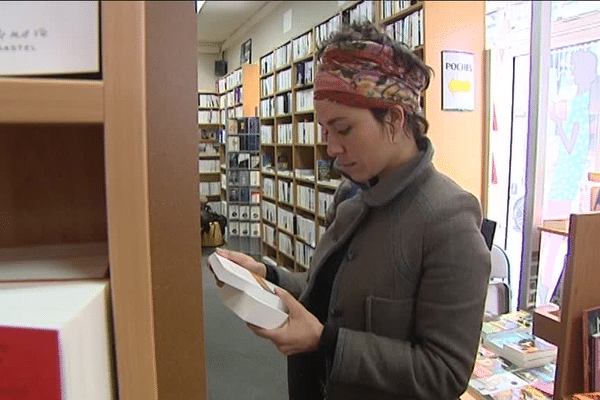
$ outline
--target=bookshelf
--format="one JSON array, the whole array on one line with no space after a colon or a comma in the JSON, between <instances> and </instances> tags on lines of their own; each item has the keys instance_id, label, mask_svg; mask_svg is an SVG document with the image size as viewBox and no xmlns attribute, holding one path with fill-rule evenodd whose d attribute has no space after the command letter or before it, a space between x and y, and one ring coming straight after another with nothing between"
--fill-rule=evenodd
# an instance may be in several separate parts
<instances>
[{"instance_id":1,"label":"bookshelf","mask_svg":"<svg viewBox=\"0 0 600 400\"><path fill-rule=\"evenodd\" d=\"M195 15L193 3L133 2L101 2L102 79L93 81L37 78L27 79L0 78L0 178L2 190L0 247L7 249L22 246L77 244L108 242L112 324L112 332L119 399L205 399L207 395L203 322L198 173L196 98Z\"/></svg>"},{"instance_id":2,"label":"bookshelf","mask_svg":"<svg viewBox=\"0 0 600 400\"><path fill-rule=\"evenodd\" d=\"M209 92L206 91L198 93L198 128L199 150L199 174L200 180L199 189L201 195L206 197L209 202L221 202L221 174L222 152L219 142L219 138L222 133L223 127L221 123L220 115L219 96L217 92ZM212 207L213 211L220 212L220 207Z\"/></svg>"},{"instance_id":3,"label":"bookshelf","mask_svg":"<svg viewBox=\"0 0 600 400\"><path fill-rule=\"evenodd\" d=\"M241 150L240 143L248 144L242 140L248 137L248 131L244 128L245 132L238 132L238 120L247 120L251 117L256 117L259 104L259 64L244 64L239 68L221 78L216 82L219 95L220 116L221 124L226 128L219 138L221 146L221 194L222 206L219 213L228 216L229 221L234 221L233 225L229 222L227 227L226 238L231 249L257 254L256 246L252 246L253 240L248 236L241 237L239 211L240 211L239 196L233 197L239 199L229 203L232 196L231 189L235 188L238 194L239 179L231 180L235 177L239 177L239 165L237 161ZM247 169L251 159L256 160L259 156L258 152L245 151L243 157L249 156ZM232 211L237 210L236 215L232 220L231 216ZM256 139L260 140L256 126ZM252 224L250 220L243 220L244 223ZM251 172L247 170L248 174L248 180ZM234 206L230 210L230 205ZM250 225L249 229L254 226Z\"/></svg>"},{"instance_id":4,"label":"bookshelf","mask_svg":"<svg viewBox=\"0 0 600 400\"><path fill-rule=\"evenodd\" d=\"M597 261L600 257L600 252L593 244L600 233L600 213L587 213L583 214L571 214L569 221L554 220L544 224L543 230L563 235L567 233L569 240L569 249L567 265L564 276L561 307L557 310L541 307L533 312L533 333L553 343L558 346L557 369L554 394L555 399L569 398L570 395L583 392L583 367L582 314L585 309L600 305L600 270L597 266Z\"/></svg>"},{"instance_id":5,"label":"bookshelf","mask_svg":"<svg viewBox=\"0 0 600 400\"><path fill-rule=\"evenodd\" d=\"M261 253L260 242L260 148L259 121L258 117L228 119L226 151L227 168L226 173L226 198L228 213L228 232L227 237L229 248L258 257Z\"/></svg>"}]
</instances>

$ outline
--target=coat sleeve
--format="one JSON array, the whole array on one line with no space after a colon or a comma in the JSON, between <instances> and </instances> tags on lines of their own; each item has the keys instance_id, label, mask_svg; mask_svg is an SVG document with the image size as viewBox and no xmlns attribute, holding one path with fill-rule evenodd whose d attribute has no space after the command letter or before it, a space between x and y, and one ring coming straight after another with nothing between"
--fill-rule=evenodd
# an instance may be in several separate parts
<instances>
[{"instance_id":1,"label":"coat sleeve","mask_svg":"<svg viewBox=\"0 0 600 400\"><path fill-rule=\"evenodd\" d=\"M333 383L365 386L383 393L394 394L400 398L423 399L457 399L466 389L473 367L478 347L490 269L490 253L480 232L481 212L477 199L464 191L443 201L444 205L426 219L423 237L423 250L420 281L413 307L414 319L414 329L410 340L395 340L368 332L361 332L340 328L330 378Z\"/></svg>"}]
</instances>

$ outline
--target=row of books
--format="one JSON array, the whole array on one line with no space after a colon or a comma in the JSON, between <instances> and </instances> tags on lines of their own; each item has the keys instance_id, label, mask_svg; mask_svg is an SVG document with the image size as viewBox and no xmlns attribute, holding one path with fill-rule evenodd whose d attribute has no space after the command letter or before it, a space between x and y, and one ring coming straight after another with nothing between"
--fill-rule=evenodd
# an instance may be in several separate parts
<instances>
[{"instance_id":1,"label":"row of books","mask_svg":"<svg viewBox=\"0 0 600 400\"><path fill-rule=\"evenodd\" d=\"M295 258L296 262L302 265L307 269L309 268L311 260L314 255L314 248L306 244L299 241L295 241Z\"/></svg>"},{"instance_id":2,"label":"row of books","mask_svg":"<svg viewBox=\"0 0 600 400\"><path fill-rule=\"evenodd\" d=\"M303 208L314 212L316 208L315 201L315 190L313 187L301 185L297 185L296 188L297 202L298 206Z\"/></svg>"},{"instance_id":3,"label":"row of books","mask_svg":"<svg viewBox=\"0 0 600 400\"><path fill-rule=\"evenodd\" d=\"M281 115L290 114L293 108L292 101L292 92L288 92L276 96L275 111L276 115Z\"/></svg>"},{"instance_id":4,"label":"row of books","mask_svg":"<svg viewBox=\"0 0 600 400\"><path fill-rule=\"evenodd\" d=\"M265 97L269 96L273 94L275 90L274 83L274 79L273 75L270 75L264 78L261 78L260 83L261 81L261 97Z\"/></svg>"},{"instance_id":5,"label":"row of books","mask_svg":"<svg viewBox=\"0 0 600 400\"><path fill-rule=\"evenodd\" d=\"M258 169L260 166L260 155L254 153L244 152L234 152L232 153L228 153L228 168L235 169Z\"/></svg>"},{"instance_id":6,"label":"row of books","mask_svg":"<svg viewBox=\"0 0 600 400\"><path fill-rule=\"evenodd\" d=\"M293 39L292 43L293 59L296 60L303 58L309 55L312 51L312 31L308 31L308 32L297 38Z\"/></svg>"},{"instance_id":7,"label":"row of books","mask_svg":"<svg viewBox=\"0 0 600 400\"><path fill-rule=\"evenodd\" d=\"M380 2L381 17L384 19L394 15L406 9L412 5L417 3L417 0L384 0Z\"/></svg>"},{"instance_id":8,"label":"row of books","mask_svg":"<svg viewBox=\"0 0 600 400\"><path fill-rule=\"evenodd\" d=\"M279 201L285 202L289 204L293 204L293 182L280 179L279 178L277 187L278 191L277 197Z\"/></svg>"},{"instance_id":9,"label":"row of books","mask_svg":"<svg viewBox=\"0 0 600 400\"><path fill-rule=\"evenodd\" d=\"M273 143L273 125L262 124L260 127L261 137L261 143L266 144L264 143L268 144Z\"/></svg>"},{"instance_id":10,"label":"row of books","mask_svg":"<svg viewBox=\"0 0 600 400\"><path fill-rule=\"evenodd\" d=\"M315 27L315 40L318 48L322 43L328 39L332 34L338 30L341 25L341 15L337 14L326 21L322 23Z\"/></svg>"},{"instance_id":11,"label":"row of books","mask_svg":"<svg viewBox=\"0 0 600 400\"><path fill-rule=\"evenodd\" d=\"M198 163L199 165L199 172L202 173L207 173L220 172L220 161L217 159L199 159Z\"/></svg>"},{"instance_id":12,"label":"row of books","mask_svg":"<svg viewBox=\"0 0 600 400\"><path fill-rule=\"evenodd\" d=\"M262 190L264 195L271 198L276 198L276 195L275 178L263 177L262 184Z\"/></svg>"},{"instance_id":13,"label":"row of books","mask_svg":"<svg viewBox=\"0 0 600 400\"><path fill-rule=\"evenodd\" d=\"M253 237L260 237L260 222L246 222L232 221L228 221L227 229L228 233L228 236Z\"/></svg>"},{"instance_id":14,"label":"row of books","mask_svg":"<svg viewBox=\"0 0 600 400\"><path fill-rule=\"evenodd\" d=\"M275 115L274 98L266 98L260 100L260 116L263 118L267 118L276 116Z\"/></svg>"},{"instance_id":15,"label":"row of books","mask_svg":"<svg viewBox=\"0 0 600 400\"><path fill-rule=\"evenodd\" d=\"M386 32L396 41L404 43L412 49L424 44L423 12L422 9L409 15L402 19L400 19L392 24L387 25Z\"/></svg>"},{"instance_id":16,"label":"row of books","mask_svg":"<svg viewBox=\"0 0 600 400\"><path fill-rule=\"evenodd\" d=\"M198 110L198 122L199 124L206 123L219 123L221 115L219 110Z\"/></svg>"},{"instance_id":17,"label":"row of books","mask_svg":"<svg viewBox=\"0 0 600 400\"><path fill-rule=\"evenodd\" d=\"M199 193L202 195L214 196L215 195L220 195L221 188L221 184L220 181L215 181L213 182L200 182L199 185Z\"/></svg>"},{"instance_id":18,"label":"row of books","mask_svg":"<svg viewBox=\"0 0 600 400\"><path fill-rule=\"evenodd\" d=\"M311 87L310 89L306 89L301 91L296 91L296 112L311 111L314 109L314 91Z\"/></svg>"},{"instance_id":19,"label":"row of books","mask_svg":"<svg viewBox=\"0 0 600 400\"><path fill-rule=\"evenodd\" d=\"M371 22L375 22L375 18L373 4L373 0L366 0L361 2L354 7L346 10L342 14L342 21L345 23L349 23L360 22L366 20Z\"/></svg>"},{"instance_id":20,"label":"row of books","mask_svg":"<svg viewBox=\"0 0 600 400\"><path fill-rule=\"evenodd\" d=\"M219 93L223 93L241 85L242 81L242 69L240 68L230 74L224 77L217 80L217 86Z\"/></svg>"},{"instance_id":21,"label":"row of books","mask_svg":"<svg viewBox=\"0 0 600 400\"><path fill-rule=\"evenodd\" d=\"M314 63L312 59L307 61L303 61L296 64L296 85L304 85L312 83L314 80Z\"/></svg>"},{"instance_id":22,"label":"row of books","mask_svg":"<svg viewBox=\"0 0 600 400\"><path fill-rule=\"evenodd\" d=\"M207 143L203 142L205 143L199 143L199 154L204 155L214 155L219 154L219 145L214 143Z\"/></svg>"},{"instance_id":23,"label":"row of books","mask_svg":"<svg viewBox=\"0 0 600 400\"><path fill-rule=\"evenodd\" d=\"M292 72L291 68L289 68L284 70L277 73L277 91L287 90L291 89L292 85Z\"/></svg>"},{"instance_id":24,"label":"row of books","mask_svg":"<svg viewBox=\"0 0 600 400\"><path fill-rule=\"evenodd\" d=\"M232 135L237 134L260 134L260 122L258 117L239 117L228 120L227 127L227 133Z\"/></svg>"},{"instance_id":25,"label":"row of books","mask_svg":"<svg viewBox=\"0 0 600 400\"><path fill-rule=\"evenodd\" d=\"M231 170L227 172L228 185L231 187L237 186L260 187L260 172L257 170Z\"/></svg>"},{"instance_id":26,"label":"row of books","mask_svg":"<svg viewBox=\"0 0 600 400\"><path fill-rule=\"evenodd\" d=\"M292 51L292 44L293 43L289 42L275 49L274 54L275 68L278 69L283 67L291 63Z\"/></svg>"},{"instance_id":27,"label":"row of books","mask_svg":"<svg viewBox=\"0 0 600 400\"><path fill-rule=\"evenodd\" d=\"M280 123L282 124L277 124L277 143L282 144L292 144L293 142L293 125L290 123Z\"/></svg>"},{"instance_id":28,"label":"row of books","mask_svg":"<svg viewBox=\"0 0 600 400\"><path fill-rule=\"evenodd\" d=\"M228 216L229 220L241 220L260 221L260 205L252 205L254 206L232 204L228 208Z\"/></svg>"},{"instance_id":29,"label":"row of books","mask_svg":"<svg viewBox=\"0 0 600 400\"><path fill-rule=\"evenodd\" d=\"M279 231L277 236L278 240L275 247L278 247L279 251L285 254L291 258L294 258L294 251L293 238L289 235L283 232Z\"/></svg>"},{"instance_id":30,"label":"row of books","mask_svg":"<svg viewBox=\"0 0 600 400\"><path fill-rule=\"evenodd\" d=\"M219 95L216 94L198 93L198 107L211 108L219 108Z\"/></svg>"},{"instance_id":31,"label":"row of books","mask_svg":"<svg viewBox=\"0 0 600 400\"><path fill-rule=\"evenodd\" d=\"M227 200L230 202L244 203L255 204L260 204L260 200L261 198L259 190L251 189L247 187L241 187L239 188L236 187L232 188L228 188Z\"/></svg>"},{"instance_id":32,"label":"row of books","mask_svg":"<svg viewBox=\"0 0 600 400\"><path fill-rule=\"evenodd\" d=\"M274 54L275 53L271 52L260 58L259 62L260 64L260 74L263 75L267 74L273 71L274 67Z\"/></svg>"},{"instance_id":33,"label":"row of books","mask_svg":"<svg viewBox=\"0 0 600 400\"><path fill-rule=\"evenodd\" d=\"M312 247L316 246L316 225L314 219L307 218L300 215L295 215L295 228L294 233L306 243L312 246Z\"/></svg>"},{"instance_id":34,"label":"row of books","mask_svg":"<svg viewBox=\"0 0 600 400\"><path fill-rule=\"evenodd\" d=\"M227 142L228 146L227 151L229 152L252 151L258 151L260 148L260 138L259 134L238 134L240 135L233 134L229 134Z\"/></svg>"},{"instance_id":35,"label":"row of books","mask_svg":"<svg viewBox=\"0 0 600 400\"><path fill-rule=\"evenodd\" d=\"M276 231L273 227L266 224L263 224L263 236L262 238L264 242L273 247L277 247L276 237L275 235Z\"/></svg>"},{"instance_id":36,"label":"row of books","mask_svg":"<svg viewBox=\"0 0 600 400\"><path fill-rule=\"evenodd\" d=\"M263 219L273 224L277 224L277 208L276 204L269 201L263 201L262 204Z\"/></svg>"},{"instance_id":37,"label":"row of books","mask_svg":"<svg viewBox=\"0 0 600 400\"><path fill-rule=\"evenodd\" d=\"M281 207L277 207L277 224L279 228L294 234L294 217L295 217L294 213L290 210L285 209Z\"/></svg>"}]
</instances>

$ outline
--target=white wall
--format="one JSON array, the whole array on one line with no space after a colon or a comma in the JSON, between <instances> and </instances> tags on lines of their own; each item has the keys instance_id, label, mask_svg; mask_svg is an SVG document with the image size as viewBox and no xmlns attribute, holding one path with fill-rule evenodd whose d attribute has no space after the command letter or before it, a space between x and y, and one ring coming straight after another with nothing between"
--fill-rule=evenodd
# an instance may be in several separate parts
<instances>
[{"instance_id":1,"label":"white wall","mask_svg":"<svg viewBox=\"0 0 600 400\"><path fill-rule=\"evenodd\" d=\"M311 29L316 25L324 21L349 5L351 1L282 1L280 2L273 2L273 6L266 5L267 13L261 16L259 10L258 17L250 18L247 24L239 28L233 36L225 41L222 49L225 53L225 59L228 64L227 73L232 72L240 66L239 59L241 45L249 39L252 39L252 54L251 63L258 63L261 57L280 45L294 38ZM219 57L200 54L199 59L198 85L199 89L204 88L209 77L215 82L218 78L214 74L214 61ZM291 10L292 16L291 29L284 33L283 28L284 14Z\"/></svg>"},{"instance_id":2,"label":"white wall","mask_svg":"<svg viewBox=\"0 0 600 400\"><path fill-rule=\"evenodd\" d=\"M197 74L198 80L198 91L215 91L215 84L218 77L215 76L214 71L214 65L215 61L221 59L220 55L216 54L198 54L197 58L198 60L198 70ZM228 71L231 71L228 67Z\"/></svg>"}]
</instances>

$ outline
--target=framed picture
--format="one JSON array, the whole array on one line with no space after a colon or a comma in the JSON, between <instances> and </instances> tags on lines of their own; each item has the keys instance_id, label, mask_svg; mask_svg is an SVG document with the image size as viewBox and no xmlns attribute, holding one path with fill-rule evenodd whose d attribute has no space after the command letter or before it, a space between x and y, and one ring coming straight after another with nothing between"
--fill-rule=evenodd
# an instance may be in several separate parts
<instances>
[{"instance_id":1,"label":"framed picture","mask_svg":"<svg viewBox=\"0 0 600 400\"><path fill-rule=\"evenodd\" d=\"M252 63L251 62L251 49L252 43L251 39L249 39L241 45L240 56L240 64Z\"/></svg>"},{"instance_id":2,"label":"framed picture","mask_svg":"<svg viewBox=\"0 0 600 400\"><path fill-rule=\"evenodd\" d=\"M442 51L442 110L455 111L474 111L474 57L473 53L457 51Z\"/></svg>"}]
</instances>

